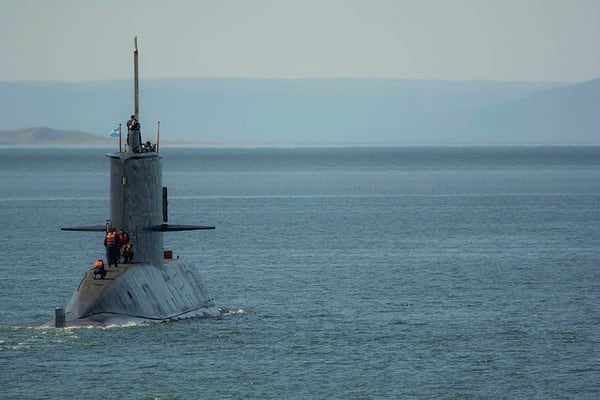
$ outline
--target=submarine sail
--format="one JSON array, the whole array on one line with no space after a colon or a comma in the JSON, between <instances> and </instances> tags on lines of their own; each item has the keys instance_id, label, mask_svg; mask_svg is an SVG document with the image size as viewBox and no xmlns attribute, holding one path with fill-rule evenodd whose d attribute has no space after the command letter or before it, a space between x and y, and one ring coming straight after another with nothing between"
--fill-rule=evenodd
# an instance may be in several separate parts
<instances>
[{"instance_id":1,"label":"submarine sail","mask_svg":"<svg viewBox=\"0 0 600 400\"><path fill-rule=\"evenodd\" d=\"M162 158L158 150L158 143L142 142L139 123L128 124L128 147L107 155L110 165L110 216L105 225L61 228L67 231L105 232L107 239L112 232L122 229L133 248L132 257L110 259L109 250L106 255L108 267L88 269L64 310L57 307L53 326L106 325L145 321L165 321L184 318L218 316L219 311L207 290L196 268L183 260L173 259L171 251L163 251L163 232L214 229L212 226L190 225L169 225L166 210L167 201L166 190L162 185ZM131 120L137 121L139 115L137 63L137 36L134 40L134 113Z\"/></svg>"}]
</instances>

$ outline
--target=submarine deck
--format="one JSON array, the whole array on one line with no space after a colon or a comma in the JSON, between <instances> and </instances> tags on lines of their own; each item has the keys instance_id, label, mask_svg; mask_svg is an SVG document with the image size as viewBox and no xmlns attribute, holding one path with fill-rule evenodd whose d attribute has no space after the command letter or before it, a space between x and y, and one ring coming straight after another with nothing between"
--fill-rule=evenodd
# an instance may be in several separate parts
<instances>
[{"instance_id":1,"label":"submarine deck","mask_svg":"<svg viewBox=\"0 0 600 400\"><path fill-rule=\"evenodd\" d=\"M94 278L94 269L92 268L87 271L78 288L77 289L82 297L82 300L92 301L100 296L110 284L111 281L113 281L121 275L136 263L121 263L114 267L106 267L106 276L103 278Z\"/></svg>"},{"instance_id":2,"label":"submarine deck","mask_svg":"<svg viewBox=\"0 0 600 400\"><path fill-rule=\"evenodd\" d=\"M77 289L81 296L81 300L86 301L92 301L96 299L109 287L111 282L115 280L130 268L141 264L137 263L120 263L115 267L105 267L106 275L104 278L94 277L94 268L89 269L80 283ZM174 260L167 259L163 260L165 266L168 266Z\"/></svg>"},{"instance_id":3,"label":"submarine deck","mask_svg":"<svg viewBox=\"0 0 600 400\"><path fill-rule=\"evenodd\" d=\"M65 311L67 325L101 325L118 320L128 321L141 319L156 321L201 316L218 316L218 311L211 297L201 283L196 270L190 265L181 260L168 258L159 266L143 263L119 264L115 267L105 268L107 274L103 280L99 276L94 280L94 268L87 270Z\"/></svg>"}]
</instances>

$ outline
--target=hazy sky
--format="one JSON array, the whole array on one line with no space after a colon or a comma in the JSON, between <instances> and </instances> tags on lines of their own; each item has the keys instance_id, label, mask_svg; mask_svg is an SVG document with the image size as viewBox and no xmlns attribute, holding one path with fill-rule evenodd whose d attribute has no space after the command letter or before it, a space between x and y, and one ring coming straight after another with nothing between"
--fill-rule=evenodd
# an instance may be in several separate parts
<instances>
[{"instance_id":1,"label":"hazy sky","mask_svg":"<svg viewBox=\"0 0 600 400\"><path fill-rule=\"evenodd\" d=\"M66 1L0 0L0 81L31 80L78 80L131 79L131 52L135 34L139 38L142 79L164 77L245 77L268 78L341 77L366 77L416 79L560 81L577 82L600 77L600 0L277 0Z\"/></svg>"}]
</instances>

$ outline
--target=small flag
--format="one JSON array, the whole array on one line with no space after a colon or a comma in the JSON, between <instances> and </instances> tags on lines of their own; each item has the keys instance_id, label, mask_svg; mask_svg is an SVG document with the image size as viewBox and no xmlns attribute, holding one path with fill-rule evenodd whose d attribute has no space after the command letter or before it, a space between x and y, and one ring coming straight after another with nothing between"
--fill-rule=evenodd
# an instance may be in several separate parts
<instances>
[{"instance_id":1,"label":"small flag","mask_svg":"<svg viewBox=\"0 0 600 400\"><path fill-rule=\"evenodd\" d=\"M110 136L113 137L119 137L119 127L116 127L112 129Z\"/></svg>"}]
</instances>

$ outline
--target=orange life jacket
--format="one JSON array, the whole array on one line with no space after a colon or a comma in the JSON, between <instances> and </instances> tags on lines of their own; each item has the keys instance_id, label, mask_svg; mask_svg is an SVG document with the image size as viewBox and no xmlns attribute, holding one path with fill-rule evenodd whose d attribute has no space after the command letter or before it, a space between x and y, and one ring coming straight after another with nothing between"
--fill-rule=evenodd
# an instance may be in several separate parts
<instances>
[{"instance_id":1,"label":"orange life jacket","mask_svg":"<svg viewBox=\"0 0 600 400\"><path fill-rule=\"evenodd\" d=\"M99 260L95 262L93 266L95 268L101 269L105 266L104 265L102 260Z\"/></svg>"},{"instance_id":2,"label":"orange life jacket","mask_svg":"<svg viewBox=\"0 0 600 400\"><path fill-rule=\"evenodd\" d=\"M106 236L106 241L107 245L116 244L116 237L117 237L115 232L108 232Z\"/></svg>"},{"instance_id":3,"label":"orange life jacket","mask_svg":"<svg viewBox=\"0 0 600 400\"><path fill-rule=\"evenodd\" d=\"M129 240L128 235L126 232L122 232L124 233L119 233L119 237L120 245L122 245L127 244Z\"/></svg>"}]
</instances>

